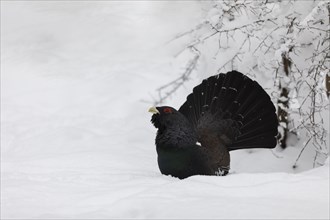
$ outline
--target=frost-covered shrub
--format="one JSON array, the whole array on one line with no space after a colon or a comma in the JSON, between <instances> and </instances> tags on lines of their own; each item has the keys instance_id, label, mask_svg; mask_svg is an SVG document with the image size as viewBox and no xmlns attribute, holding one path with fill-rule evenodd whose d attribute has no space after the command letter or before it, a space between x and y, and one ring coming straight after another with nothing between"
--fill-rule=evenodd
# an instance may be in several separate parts
<instances>
[{"instance_id":1,"label":"frost-covered shrub","mask_svg":"<svg viewBox=\"0 0 330 220\"><path fill-rule=\"evenodd\" d=\"M206 12L204 20L197 24L195 28L177 35L174 40L183 40L189 43L179 52L183 55L186 50L193 54L193 58L188 61L188 67L181 77L166 85L160 89L160 102L172 93L187 80L193 69L204 78L210 73L225 72L235 69L240 71L259 81L271 96L276 105L279 119L279 145L284 149L291 146L302 147L296 159L296 164L303 152L313 154L313 166L323 164L329 153L329 103L326 78L329 78L330 49L329 30L330 2L326 1L265 1L215 1L203 3ZM300 141L293 142L288 139L295 139Z\"/></svg>"}]
</instances>

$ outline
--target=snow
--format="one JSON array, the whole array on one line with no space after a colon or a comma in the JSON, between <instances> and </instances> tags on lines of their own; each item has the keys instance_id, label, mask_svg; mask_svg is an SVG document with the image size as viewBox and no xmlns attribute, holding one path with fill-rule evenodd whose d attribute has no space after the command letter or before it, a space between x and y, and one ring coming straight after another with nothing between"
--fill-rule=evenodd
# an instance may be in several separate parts
<instances>
[{"instance_id":1,"label":"snow","mask_svg":"<svg viewBox=\"0 0 330 220\"><path fill-rule=\"evenodd\" d=\"M292 148L283 152L278 149L241 151L232 152L232 169L228 176L222 177L194 176L184 180L161 175L158 169L154 140L156 131L150 122L150 115L147 111L152 104L142 100L151 100L150 94L155 94L155 89L172 80L182 71L183 63L173 59L178 50L176 43L165 44L178 33L190 29L200 21L203 14L199 2L181 1L169 3L165 1L127 2L112 1L100 2L63 2L49 1L43 2L1 1L1 218L40 219L61 218L65 219L94 218L149 218L244 219L287 218L322 219L329 218L329 159L324 166L313 169L303 160L296 169L292 170L292 160L301 150ZM179 107L198 80L192 80L165 104Z\"/></svg>"}]
</instances>

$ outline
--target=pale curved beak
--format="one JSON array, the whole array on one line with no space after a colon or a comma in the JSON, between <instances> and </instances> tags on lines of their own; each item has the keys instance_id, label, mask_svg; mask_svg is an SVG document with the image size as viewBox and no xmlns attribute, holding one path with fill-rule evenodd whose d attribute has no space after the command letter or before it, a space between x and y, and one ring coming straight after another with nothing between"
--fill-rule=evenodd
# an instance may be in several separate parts
<instances>
[{"instance_id":1,"label":"pale curved beak","mask_svg":"<svg viewBox=\"0 0 330 220\"><path fill-rule=\"evenodd\" d=\"M160 114L160 112L155 108L157 107L152 107L150 108L149 108L148 112L152 113L153 114Z\"/></svg>"}]
</instances>

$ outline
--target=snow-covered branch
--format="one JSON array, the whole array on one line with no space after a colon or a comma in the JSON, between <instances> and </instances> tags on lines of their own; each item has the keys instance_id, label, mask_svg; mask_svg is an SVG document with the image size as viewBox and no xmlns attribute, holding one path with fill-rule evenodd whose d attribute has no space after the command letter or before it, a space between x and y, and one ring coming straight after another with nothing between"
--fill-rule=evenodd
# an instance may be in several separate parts
<instances>
[{"instance_id":1,"label":"snow-covered branch","mask_svg":"<svg viewBox=\"0 0 330 220\"><path fill-rule=\"evenodd\" d=\"M195 28L177 35L173 40L191 36L191 40L181 49L179 54L192 48L200 52L190 60L185 72L180 77L158 89L159 95L158 103L162 102L176 91L182 85L196 66L197 61L204 62L206 66L221 72L237 69L251 76L271 82L265 84L274 102L277 106L279 121L279 144L286 149L288 135L296 135L307 140L302 146L301 154L308 148L315 148L315 165L319 157L327 157L329 141L328 130L328 123L323 120L324 115L329 109L330 79L329 67L330 63L330 39L329 35L330 3L326 1L300 2L294 1L214 1L206 16L205 20L201 21ZM304 3L304 10L296 5Z\"/></svg>"}]
</instances>

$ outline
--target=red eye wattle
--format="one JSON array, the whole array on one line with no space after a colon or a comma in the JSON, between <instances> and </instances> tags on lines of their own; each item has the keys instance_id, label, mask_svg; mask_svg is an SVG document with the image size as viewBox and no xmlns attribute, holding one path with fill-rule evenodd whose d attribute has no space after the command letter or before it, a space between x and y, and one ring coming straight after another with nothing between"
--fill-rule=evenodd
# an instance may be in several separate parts
<instances>
[{"instance_id":1,"label":"red eye wattle","mask_svg":"<svg viewBox=\"0 0 330 220\"><path fill-rule=\"evenodd\" d=\"M172 113L172 109L170 108L164 108L163 112L166 113Z\"/></svg>"}]
</instances>

